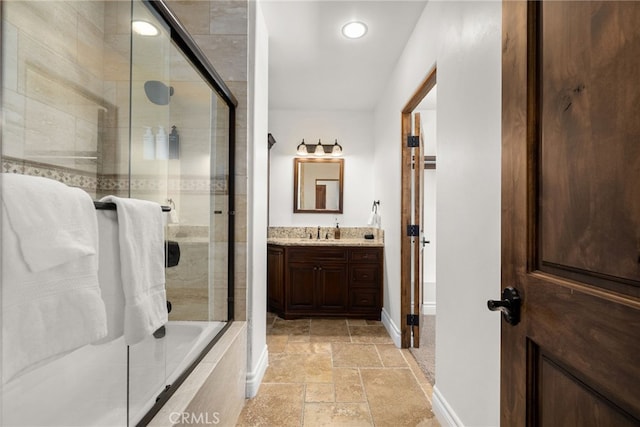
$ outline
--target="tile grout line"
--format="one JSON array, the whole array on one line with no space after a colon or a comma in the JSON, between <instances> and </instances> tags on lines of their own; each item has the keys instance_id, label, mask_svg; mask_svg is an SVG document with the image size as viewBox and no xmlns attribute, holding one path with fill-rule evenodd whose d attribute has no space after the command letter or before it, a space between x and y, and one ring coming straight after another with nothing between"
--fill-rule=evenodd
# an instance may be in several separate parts
<instances>
[{"instance_id":1,"label":"tile grout line","mask_svg":"<svg viewBox=\"0 0 640 427\"><path fill-rule=\"evenodd\" d=\"M306 368L305 370L305 376L303 386L302 404L300 418L300 427L304 427L304 416L307 402L306 401L307 381ZM310 317L308 320L308 324L309 350L311 347L311 326L312 320Z\"/></svg>"},{"instance_id":2,"label":"tile grout line","mask_svg":"<svg viewBox=\"0 0 640 427\"><path fill-rule=\"evenodd\" d=\"M432 396L424 387L422 383L416 374L413 367L412 366L407 359L407 358L404 353L405 352L400 351L401 354L408 366L411 373L415 379L420 388L423 392L431 406L432 406ZM409 351L410 357L413 357ZM420 369L419 365L417 369ZM416 364L417 366L417 361ZM426 381L426 376L425 379Z\"/></svg>"},{"instance_id":3,"label":"tile grout line","mask_svg":"<svg viewBox=\"0 0 640 427\"><path fill-rule=\"evenodd\" d=\"M370 418L372 427L376 425L375 424L368 395L364 386L364 382L362 378L361 369L360 367L357 367L359 379L360 379L360 383L362 390L367 406L368 411Z\"/></svg>"}]
</instances>

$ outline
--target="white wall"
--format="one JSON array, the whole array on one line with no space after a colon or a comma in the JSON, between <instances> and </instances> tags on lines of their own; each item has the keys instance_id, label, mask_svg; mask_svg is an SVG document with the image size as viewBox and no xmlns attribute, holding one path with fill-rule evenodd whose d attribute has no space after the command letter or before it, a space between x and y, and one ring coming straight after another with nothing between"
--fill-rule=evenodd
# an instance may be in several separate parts
<instances>
[{"instance_id":1,"label":"white wall","mask_svg":"<svg viewBox=\"0 0 640 427\"><path fill-rule=\"evenodd\" d=\"M438 171L437 230L437 279L436 382L434 390L434 410L443 425L499 425L499 339L500 317L486 310L486 300L498 296L500 291L500 218L501 2L461 2L449 1L428 3L375 110L375 166L393 165L388 172L375 178L375 190L386 203L385 252L385 310L396 328L400 325L400 141L400 111L429 72L437 63L438 74L437 141Z\"/></svg>"},{"instance_id":2,"label":"white wall","mask_svg":"<svg viewBox=\"0 0 640 427\"><path fill-rule=\"evenodd\" d=\"M269 110L269 130L277 141L271 150L270 226L333 226L337 217L341 227L366 226L374 197L373 140L373 117L372 112L342 111ZM296 155L296 148L303 138L306 143L315 144L320 139L325 144L333 144L336 138L343 148L344 168L344 191L343 214L321 214L293 213L293 160ZM382 176L388 167L379 170Z\"/></svg>"},{"instance_id":3,"label":"white wall","mask_svg":"<svg viewBox=\"0 0 640 427\"><path fill-rule=\"evenodd\" d=\"M247 229L248 250L247 257L247 312L248 326L247 386L246 391L247 397L255 397L268 363L266 340L266 272L267 204L268 150L267 138L268 132L268 33L259 2L249 2L248 108L248 129L247 162L248 166L247 199L248 222Z\"/></svg>"}]
</instances>

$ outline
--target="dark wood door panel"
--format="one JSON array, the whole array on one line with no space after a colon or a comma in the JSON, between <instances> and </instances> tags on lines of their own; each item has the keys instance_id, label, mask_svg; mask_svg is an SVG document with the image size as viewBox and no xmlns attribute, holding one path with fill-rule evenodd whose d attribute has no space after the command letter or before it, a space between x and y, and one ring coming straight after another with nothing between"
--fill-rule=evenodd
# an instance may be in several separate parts
<instances>
[{"instance_id":1,"label":"dark wood door panel","mask_svg":"<svg viewBox=\"0 0 640 427\"><path fill-rule=\"evenodd\" d=\"M269 245L267 253L267 268L268 308L273 311L282 312L284 305L284 249L270 246Z\"/></svg>"},{"instance_id":2,"label":"dark wood door panel","mask_svg":"<svg viewBox=\"0 0 640 427\"><path fill-rule=\"evenodd\" d=\"M638 295L636 287L640 286L640 140L640 84L640 2L543 2L541 6L540 79L540 93L541 109L539 190L540 198L540 267L545 271L631 295Z\"/></svg>"},{"instance_id":3,"label":"dark wood door panel","mask_svg":"<svg viewBox=\"0 0 640 427\"><path fill-rule=\"evenodd\" d=\"M521 322L514 326L502 321L501 386L501 425L600 425L605 426L640 425L640 184L640 84L640 2L504 1L503 5L502 218L502 287L513 286L519 290L522 299Z\"/></svg>"},{"instance_id":4,"label":"dark wood door panel","mask_svg":"<svg viewBox=\"0 0 640 427\"><path fill-rule=\"evenodd\" d=\"M533 345L532 377L535 378L531 396L532 408L530 424L544 426L600 426L605 427L614 426L618 427L637 426L640 421L618 404L608 399L601 393L560 363L550 354ZM580 410L566 410L569 408L580 408Z\"/></svg>"},{"instance_id":5,"label":"dark wood door panel","mask_svg":"<svg viewBox=\"0 0 640 427\"><path fill-rule=\"evenodd\" d=\"M598 294L589 294L554 281L540 274L539 280L532 278L527 289L528 337L550 354L554 354L559 362L573 372L580 373L580 379L599 393L640 419L640 341L637 336L640 329L640 306L636 304L627 304L616 298L608 298Z\"/></svg>"},{"instance_id":6,"label":"dark wood door panel","mask_svg":"<svg viewBox=\"0 0 640 427\"><path fill-rule=\"evenodd\" d=\"M317 304L319 309L337 311L346 311L348 300L348 290L347 269L347 265L322 265L318 271L317 296Z\"/></svg>"},{"instance_id":7,"label":"dark wood door panel","mask_svg":"<svg viewBox=\"0 0 640 427\"><path fill-rule=\"evenodd\" d=\"M288 267L288 281L289 285L287 289L287 310L311 310L314 306L314 298L315 276L316 272L313 265L305 264L296 264L290 263Z\"/></svg>"}]
</instances>

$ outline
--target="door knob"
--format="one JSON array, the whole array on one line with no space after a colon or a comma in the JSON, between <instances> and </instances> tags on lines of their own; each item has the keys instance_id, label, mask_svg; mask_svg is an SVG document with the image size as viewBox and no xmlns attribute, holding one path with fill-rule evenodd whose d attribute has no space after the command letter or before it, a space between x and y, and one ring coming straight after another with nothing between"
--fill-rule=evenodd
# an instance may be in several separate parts
<instances>
[{"instance_id":1,"label":"door knob","mask_svg":"<svg viewBox=\"0 0 640 427\"><path fill-rule=\"evenodd\" d=\"M488 300L487 303L488 309L492 311L500 311L503 317L509 324L514 325L518 324L520 320L521 299L517 290L512 287L506 287L502 293L502 300Z\"/></svg>"},{"instance_id":2,"label":"door knob","mask_svg":"<svg viewBox=\"0 0 640 427\"><path fill-rule=\"evenodd\" d=\"M426 240L426 239L424 236L421 241L423 248L426 244L430 244L430 241Z\"/></svg>"}]
</instances>

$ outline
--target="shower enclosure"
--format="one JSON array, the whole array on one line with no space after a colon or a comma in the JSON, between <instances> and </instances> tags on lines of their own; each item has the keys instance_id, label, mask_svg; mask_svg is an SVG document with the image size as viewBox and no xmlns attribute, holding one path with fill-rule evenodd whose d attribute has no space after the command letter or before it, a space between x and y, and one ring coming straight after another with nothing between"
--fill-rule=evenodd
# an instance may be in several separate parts
<instances>
[{"instance_id":1,"label":"shower enclosure","mask_svg":"<svg viewBox=\"0 0 640 427\"><path fill-rule=\"evenodd\" d=\"M56 1L2 2L2 172L44 176L87 191L95 200L107 195L150 200L172 208L166 215L165 236L172 254L179 252L179 263L165 268L167 299L172 307L164 333L128 347L122 337L82 347L9 378L3 375L0 399L0 425L46 426L133 425L147 423L233 320L233 160L236 99L168 7L161 1ZM112 211L97 211L97 215L118 215ZM2 323L2 330L16 326Z\"/></svg>"}]
</instances>

